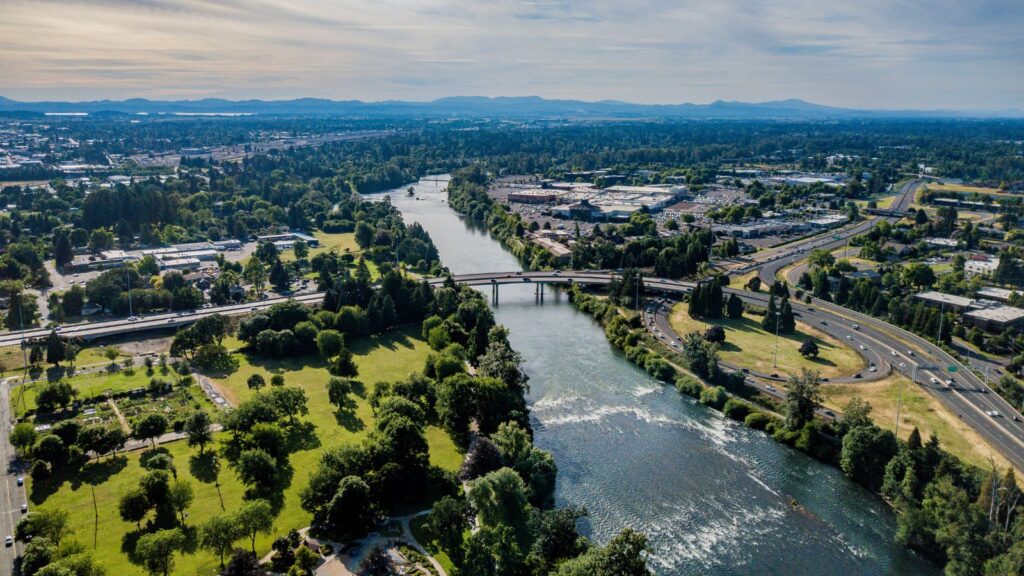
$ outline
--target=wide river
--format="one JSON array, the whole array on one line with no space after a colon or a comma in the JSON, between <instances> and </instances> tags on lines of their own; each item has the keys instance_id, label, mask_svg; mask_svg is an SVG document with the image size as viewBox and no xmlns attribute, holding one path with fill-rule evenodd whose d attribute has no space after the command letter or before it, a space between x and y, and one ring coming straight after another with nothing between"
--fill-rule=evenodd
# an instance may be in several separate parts
<instances>
[{"instance_id":1,"label":"wide river","mask_svg":"<svg viewBox=\"0 0 1024 576\"><path fill-rule=\"evenodd\" d=\"M509 328L512 346L523 355L530 380L530 402L537 446L552 452L559 468L556 498L558 505L585 506L590 514L581 527L587 536L602 544L624 526L647 533L653 550L651 565L659 575L738 574L808 575L813 574L939 574L938 570L893 542L894 517L881 500L844 478L840 472L730 420L652 379L606 342L602 328L590 317L577 311L552 288L542 304L536 304L532 286L502 286L496 319ZM446 204L445 181L423 179L414 185L415 197L406 196L406 187L387 193L408 223L418 222L430 233L446 266L454 273L520 270L517 260L486 232L466 222Z\"/></svg>"}]
</instances>

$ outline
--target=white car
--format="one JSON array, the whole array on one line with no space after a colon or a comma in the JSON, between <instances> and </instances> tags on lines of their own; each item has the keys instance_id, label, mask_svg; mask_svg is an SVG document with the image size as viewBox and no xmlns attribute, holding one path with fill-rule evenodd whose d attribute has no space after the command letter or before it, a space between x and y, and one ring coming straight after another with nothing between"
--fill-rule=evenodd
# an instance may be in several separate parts
<instances>
[{"instance_id":1,"label":"white car","mask_svg":"<svg viewBox=\"0 0 1024 576\"><path fill-rule=\"evenodd\" d=\"M130 316L127 320L130 322L135 322L139 320L140 320L140 318L136 316Z\"/></svg>"},{"instance_id":2,"label":"white car","mask_svg":"<svg viewBox=\"0 0 1024 576\"><path fill-rule=\"evenodd\" d=\"M939 382L939 380L937 378L933 377L931 378L930 379L930 383L934 384L938 384Z\"/></svg>"},{"instance_id":3,"label":"white car","mask_svg":"<svg viewBox=\"0 0 1024 576\"><path fill-rule=\"evenodd\" d=\"M986 414L987 415L993 418L996 418L1000 416L999 412L994 410L990 410L992 411L987 411Z\"/></svg>"},{"instance_id":4,"label":"white car","mask_svg":"<svg viewBox=\"0 0 1024 576\"><path fill-rule=\"evenodd\" d=\"M862 350L866 350L866 346L862 345L859 345L859 349Z\"/></svg>"}]
</instances>

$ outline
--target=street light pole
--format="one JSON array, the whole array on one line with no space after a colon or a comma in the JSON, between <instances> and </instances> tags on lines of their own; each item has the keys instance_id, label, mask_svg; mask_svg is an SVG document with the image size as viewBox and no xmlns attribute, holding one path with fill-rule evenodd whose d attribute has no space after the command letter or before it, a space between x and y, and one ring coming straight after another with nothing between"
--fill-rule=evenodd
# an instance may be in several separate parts
<instances>
[{"instance_id":1,"label":"street light pole","mask_svg":"<svg viewBox=\"0 0 1024 576\"><path fill-rule=\"evenodd\" d=\"M129 317L133 316L131 297L130 275L127 264L125 266L125 272L127 285L128 289L127 291L128 297L129 313Z\"/></svg>"},{"instance_id":2,"label":"street light pole","mask_svg":"<svg viewBox=\"0 0 1024 576\"><path fill-rule=\"evenodd\" d=\"M899 417L901 408L903 391L904 388L903 383L904 382L901 378L901 384L898 397L898 401L896 413L895 435L898 440L898 433L900 421L900 417ZM912 370L912 374L911 378L913 382L916 382L917 365L915 364Z\"/></svg>"},{"instance_id":3,"label":"street light pole","mask_svg":"<svg viewBox=\"0 0 1024 576\"><path fill-rule=\"evenodd\" d=\"M774 353L774 359L773 364L776 369L777 367L778 341L781 312L779 311L776 312L775 332Z\"/></svg>"}]
</instances>

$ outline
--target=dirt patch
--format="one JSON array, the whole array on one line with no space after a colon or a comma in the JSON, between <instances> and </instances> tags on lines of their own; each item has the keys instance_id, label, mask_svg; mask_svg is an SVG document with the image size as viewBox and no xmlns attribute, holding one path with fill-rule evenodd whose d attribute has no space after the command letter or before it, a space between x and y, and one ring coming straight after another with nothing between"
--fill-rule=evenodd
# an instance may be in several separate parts
<instances>
[{"instance_id":1,"label":"dirt patch","mask_svg":"<svg viewBox=\"0 0 1024 576\"><path fill-rule=\"evenodd\" d=\"M138 356L148 354L153 354L168 353L171 344L173 340L172 336L142 340L136 340L110 344L118 347L125 356Z\"/></svg>"}]
</instances>

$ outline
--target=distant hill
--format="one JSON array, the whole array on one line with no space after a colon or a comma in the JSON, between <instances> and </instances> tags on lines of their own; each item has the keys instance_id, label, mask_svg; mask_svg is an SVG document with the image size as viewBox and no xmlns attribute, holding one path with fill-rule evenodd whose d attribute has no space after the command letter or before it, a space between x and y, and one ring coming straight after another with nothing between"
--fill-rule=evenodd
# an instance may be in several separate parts
<instances>
[{"instance_id":1,"label":"distant hill","mask_svg":"<svg viewBox=\"0 0 1024 576\"><path fill-rule=\"evenodd\" d=\"M600 101L559 100L536 97L502 97L454 96L426 102L398 101L365 102L356 100L335 100L312 98L285 100L244 100L236 101L212 98L196 100L151 100L137 98L119 101L105 100L78 102L20 102L0 96L0 112L56 113L193 114L229 114L376 116L497 118L657 118L811 120L869 118L883 118L1024 117L1024 111L864 110L831 107L794 99L756 103L729 101L716 101L709 104L677 104L651 105L608 100Z\"/></svg>"}]
</instances>

